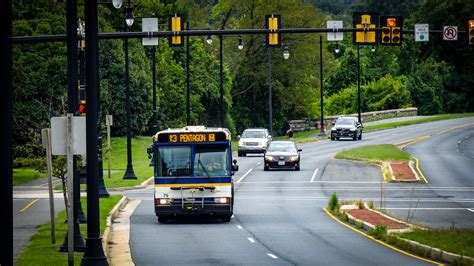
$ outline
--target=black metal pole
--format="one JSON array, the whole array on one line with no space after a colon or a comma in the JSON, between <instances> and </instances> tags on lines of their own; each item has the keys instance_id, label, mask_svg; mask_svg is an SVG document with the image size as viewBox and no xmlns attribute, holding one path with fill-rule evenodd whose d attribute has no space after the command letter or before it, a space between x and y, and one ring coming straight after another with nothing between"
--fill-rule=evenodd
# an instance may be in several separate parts
<instances>
[{"instance_id":1,"label":"black metal pole","mask_svg":"<svg viewBox=\"0 0 474 266\"><path fill-rule=\"evenodd\" d=\"M358 120L361 124L362 123L361 118L361 99L360 82L360 70L361 72L360 65L360 47L357 43L357 66L358 88L358 95L357 99L358 107Z\"/></svg>"},{"instance_id":2,"label":"black metal pole","mask_svg":"<svg viewBox=\"0 0 474 266\"><path fill-rule=\"evenodd\" d=\"M98 25L97 0L89 0L84 2L86 42L86 85L88 92L86 95L87 103L86 128L87 152L87 213L88 217L87 230L86 248L84 256L82 260L82 265L109 265L104 254L100 232L100 224L98 187L97 183L98 173L98 149L97 126L98 108L97 95L99 88L99 69L98 36Z\"/></svg>"},{"instance_id":3,"label":"black metal pole","mask_svg":"<svg viewBox=\"0 0 474 266\"><path fill-rule=\"evenodd\" d=\"M156 46L152 46L152 87L153 85L152 94L153 92L152 99L152 103L153 107L152 108L153 112L152 119L152 128L153 132L151 133L155 134L157 131L157 111L156 107L157 103L156 92Z\"/></svg>"},{"instance_id":4,"label":"black metal pole","mask_svg":"<svg viewBox=\"0 0 474 266\"><path fill-rule=\"evenodd\" d=\"M319 135L326 135L325 127L324 122L324 114L323 89L323 50L322 37L320 34L320 110L321 114L320 125L320 130Z\"/></svg>"},{"instance_id":5,"label":"black metal pole","mask_svg":"<svg viewBox=\"0 0 474 266\"><path fill-rule=\"evenodd\" d=\"M219 36L220 46L219 50L220 70L220 125L221 127L225 127L224 118L224 89L223 70L223 36L221 35Z\"/></svg>"},{"instance_id":6,"label":"black metal pole","mask_svg":"<svg viewBox=\"0 0 474 266\"><path fill-rule=\"evenodd\" d=\"M67 61L68 65L67 72L68 102L68 113L77 114L78 106L78 49L77 26L77 0L66 0L67 36ZM79 223L78 214L80 203L80 182L77 170L77 156L73 156L73 171L72 175L74 180L73 197L72 201L74 202L73 207L74 237L74 251L81 252L85 251L85 244L80 230ZM66 234L63 243L60 247L61 252L68 252L68 234Z\"/></svg>"},{"instance_id":7,"label":"black metal pole","mask_svg":"<svg viewBox=\"0 0 474 266\"><path fill-rule=\"evenodd\" d=\"M271 47L269 47L267 48L268 52L268 62L269 66L268 81L268 108L269 112L268 119L268 128L271 135L273 135L272 120L272 51Z\"/></svg>"},{"instance_id":8,"label":"black metal pole","mask_svg":"<svg viewBox=\"0 0 474 266\"><path fill-rule=\"evenodd\" d=\"M1 233L4 246L0 255L0 265L8 266L13 265L13 194L12 182L13 140L13 121L12 64L12 0L6 0L0 9L0 91L2 99L2 104L0 104L0 123L2 130L0 130L0 213L3 217L0 219Z\"/></svg>"},{"instance_id":9,"label":"black metal pole","mask_svg":"<svg viewBox=\"0 0 474 266\"><path fill-rule=\"evenodd\" d=\"M132 160L131 134L131 121L130 114L131 110L130 105L129 77L129 55L128 42L128 38L125 38L124 42L125 56L125 80L126 102L126 113L127 135L127 167L123 179L137 179L137 178L134 172ZM127 32L129 28L125 25Z\"/></svg>"},{"instance_id":10,"label":"black metal pole","mask_svg":"<svg viewBox=\"0 0 474 266\"><path fill-rule=\"evenodd\" d=\"M189 36L186 36L186 125L190 125L190 72L189 65L190 61L189 40ZM188 31L189 29L189 22L186 22L186 27Z\"/></svg>"}]
</instances>

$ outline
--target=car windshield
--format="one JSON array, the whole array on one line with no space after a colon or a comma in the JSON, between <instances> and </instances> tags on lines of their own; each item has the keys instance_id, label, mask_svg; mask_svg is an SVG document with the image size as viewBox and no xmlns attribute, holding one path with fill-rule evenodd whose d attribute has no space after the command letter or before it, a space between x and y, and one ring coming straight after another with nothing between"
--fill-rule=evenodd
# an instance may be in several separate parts
<instances>
[{"instance_id":1,"label":"car windshield","mask_svg":"<svg viewBox=\"0 0 474 266\"><path fill-rule=\"evenodd\" d=\"M158 148L157 157L157 176L162 177L170 177L189 176L191 172L190 164L191 154L191 147L187 146L173 147L166 146L162 146Z\"/></svg>"},{"instance_id":2,"label":"car windshield","mask_svg":"<svg viewBox=\"0 0 474 266\"><path fill-rule=\"evenodd\" d=\"M290 143L278 143L275 142L271 143L267 150L267 151L272 152L296 152L296 149L294 144Z\"/></svg>"},{"instance_id":3,"label":"car windshield","mask_svg":"<svg viewBox=\"0 0 474 266\"><path fill-rule=\"evenodd\" d=\"M353 125L355 124L355 120L354 119L344 118L343 119L339 119L337 120L335 125Z\"/></svg>"},{"instance_id":4,"label":"car windshield","mask_svg":"<svg viewBox=\"0 0 474 266\"><path fill-rule=\"evenodd\" d=\"M196 145L196 152L194 158L194 176L205 176L209 177L216 176L230 175L230 166L228 154L228 150L226 146L221 146L211 147L208 145Z\"/></svg>"},{"instance_id":5,"label":"car windshield","mask_svg":"<svg viewBox=\"0 0 474 266\"><path fill-rule=\"evenodd\" d=\"M255 130L251 131L244 131L242 135L242 138L264 138L265 136L264 131L258 130L259 131Z\"/></svg>"}]
</instances>

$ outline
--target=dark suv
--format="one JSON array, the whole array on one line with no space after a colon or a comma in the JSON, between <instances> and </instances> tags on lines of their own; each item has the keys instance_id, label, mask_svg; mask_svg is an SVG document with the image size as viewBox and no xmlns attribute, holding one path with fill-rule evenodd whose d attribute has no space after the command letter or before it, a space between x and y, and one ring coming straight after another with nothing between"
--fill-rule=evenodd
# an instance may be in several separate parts
<instances>
[{"instance_id":1,"label":"dark suv","mask_svg":"<svg viewBox=\"0 0 474 266\"><path fill-rule=\"evenodd\" d=\"M361 123L357 121L358 120L354 117L339 117L336 121L331 130L331 140L338 140L341 138L351 138L356 141L357 140L361 140L362 138L362 129L363 127Z\"/></svg>"}]
</instances>

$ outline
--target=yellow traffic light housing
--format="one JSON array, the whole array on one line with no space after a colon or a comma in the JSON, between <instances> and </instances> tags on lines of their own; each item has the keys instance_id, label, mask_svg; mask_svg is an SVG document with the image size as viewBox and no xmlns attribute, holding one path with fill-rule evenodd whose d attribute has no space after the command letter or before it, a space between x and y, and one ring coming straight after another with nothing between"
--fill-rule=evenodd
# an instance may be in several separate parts
<instances>
[{"instance_id":1,"label":"yellow traffic light housing","mask_svg":"<svg viewBox=\"0 0 474 266\"><path fill-rule=\"evenodd\" d=\"M403 21L403 17L399 16L380 16L380 22L382 30L380 36L380 45L401 45L402 41L402 33Z\"/></svg>"},{"instance_id":2,"label":"yellow traffic light housing","mask_svg":"<svg viewBox=\"0 0 474 266\"><path fill-rule=\"evenodd\" d=\"M474 19L470 19L468 22L468 41L469 45L474 45Z\"/></svg>"},{"instance_id":3,"label":"yellow traffic light housing","mask_svg":"<svg viewBox=\"0 0 474 266\"><path fill-rule=\"evenodd\" d=\"M354 44L358 45L363 44L371 45L375 45L377 41L377 35L376 31L372 31L369 29L374 29L378 27L378 13L360 12L355 12L353 15L353 24L354 28L359 29L366 29L363 31L356 31L353 36L353 40Z\"/></svg>"},{"instance_id":4,"label":"yellow traffic light housing","mask_svg":"<svg viewBox=\"0 0 474 266\"><path fill-rule=\"evenodd\" d=\"M173 35L169 37L169 45L172 46L181 46L184 44L183 39L183 37L179 35L180 32L183 28L183 22L181 18L181 17L176 14L172 18L171 16L169 22L169 26L170 30L174 33Z\"/></svg>"},{"instance_id":5,"label":"yellow traffic light housing","mask_svg":"<svg viewBox=\"0 0 474 266\"><path fill-rule=\"evenodd\" d=\"M265 18L265 27L270 30L272 31L272 33L267 34L266 37L266 42L268 46L275 47L279 47L281 43L281 35L278 33L273 32L282 27L281 26L281 17L278 15L270 14L272 15L267 15Z\"/></svg>"}]
</instances>

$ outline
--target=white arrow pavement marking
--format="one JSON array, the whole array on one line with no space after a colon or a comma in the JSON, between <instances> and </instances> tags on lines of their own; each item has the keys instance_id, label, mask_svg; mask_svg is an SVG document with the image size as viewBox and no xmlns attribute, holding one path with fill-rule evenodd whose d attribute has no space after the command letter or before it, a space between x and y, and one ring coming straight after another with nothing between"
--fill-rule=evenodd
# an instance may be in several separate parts
<instances>
[{"instance_id":1,"label":"white arrow pavement marking","mask_svg":"<svg viewBox=\"0 0 474 266\"><path fill-rule=\"evenodd\" d=\"M318 168L316 168L314 172L310 181L310 182L314 182L314 180L318 171Z\"/></svg>"},{"instance_id":2,"label":"white arrow pavement marking","mask_svg":"<svg viewBox=\"0 0 474 266\"><path fill-rule=\"evenodd\" d=\"M474 209L466 209L469 210L467 211L474 212Z\"/></svg>"},{"instance_id":3,"label":"white arrow pavement marking","mask_svg":"<svg viewBox=\"0 0 474 266\"><path fill-rule=\"evenodd\" d=\"M278 257L273 254L269 253L267 253L267 255L274 259L278 259Z\"/></svg>"},{"instance_id":4,"label":"white arrow pavement marking","mask_svg":"<svg viewBox=\"0 0 474 266\"><path fill-rule=\"evenodd\" d=\"M254 168L250 168L236 183L240 183L253 169Z\"/></svg>"}]
</instances>

